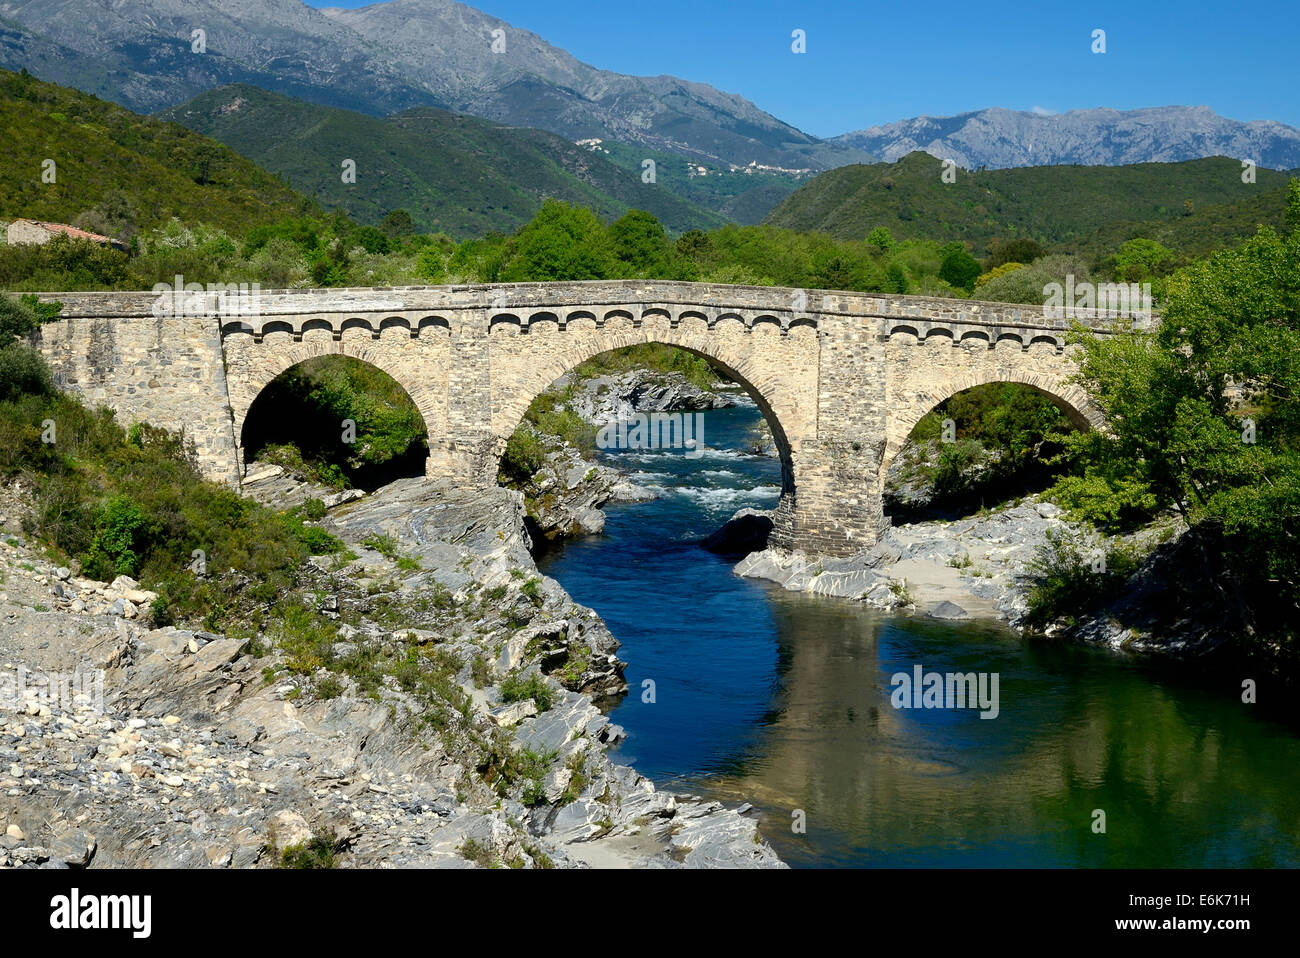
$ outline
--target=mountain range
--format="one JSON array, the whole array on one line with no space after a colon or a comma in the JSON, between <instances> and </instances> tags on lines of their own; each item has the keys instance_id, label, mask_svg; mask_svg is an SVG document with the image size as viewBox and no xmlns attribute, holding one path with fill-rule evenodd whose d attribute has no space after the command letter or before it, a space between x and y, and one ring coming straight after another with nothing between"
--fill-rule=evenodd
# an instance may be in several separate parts
<instances>
[{"instance_id":1,"label":"mountain range","mask_svg":"<svg viewBox=\"0 0 1300 958\"><path fill-rule=\"evenodd\" d=\"M543 130L516 128L432 107L413 107L383 118L306 102L237 83L212 90L156 115L219 141L283 178L327 209L339 208L359 222L375 224L390 210L406 208L422 232L444 232L460 240L494 231L510 232L531 219L546 197L589 207L608 220L634 208L650 211L674 232L721 225L725 218L642 179L600 153ZM341 174L344 159L355 163L355 182L345 183Z\"/></svg>"},{"instance_id":2,"label":"mountain range","mask_svg":"<svg viewBox=\"0 0 1300 958\"><path fill-rule=\"evenodd\" d=\"M871 158L850 146L826 142L797 130L736 95L674 77L636 77L595 69L533 34L453 0L393 0L354 10L312 8L297 0L0 0L0 66L26 68L41 78L82 89L141 112L155 112L227 83L244 83L319 103L382 116L415 106L436 106L516 126L543 128L572 140L597 137L630 142L712 163L746 165L752 162L791 169L820 169ZM195 52L194 29L202 29L204 52Z\"/></svg>"},{"instance_id":3,"label":"mountain range","mask_svg":"<svg viewBox=\"0 0 1300 958\"><path fill-rule=\"evenodd\" d=\"M969 169L1057 164L1115 165L1223 155L1278 169L1300 167L1300 130L1270 121L1241 122L1219 116L1207 107L1169 106L1125 111L1093 109L1057 114L991 108L951 117L918 117L819 140L731 93L672 76L637 77L594 68L532 33L454 0L389 0L352 10L310 7L299 0L0 0L0 65L111 99L138 112L158 112L225 84L240 83L324 105L380 116L426 105L515 126L546 130L572 141L597 138L639 148L648 156L667 153L725 170L753 163L782 170L816 171L879 159L893 160L919 149ZM203 52L196 52L195 29L203 29Z\"/></svg>"},{"instance_id":4,"label":"mountain range","mask_svg":"<svg viewBox=\"0 0 1300 958\"><path fill-rule=\"evenodd\" d=\"M1102 108L1056 113L991 108L949 117L918 117L842 135L834 140L891 161L919 150L971 170L1066 164L1115 166L1148 162L1175 162L1212 156L1225 156L1279 170L1300 167L1300 130L1272 121L1241 122L1219 116L1208 107L1167 106L1123 111Z\"/></svg>"}]
</instances>

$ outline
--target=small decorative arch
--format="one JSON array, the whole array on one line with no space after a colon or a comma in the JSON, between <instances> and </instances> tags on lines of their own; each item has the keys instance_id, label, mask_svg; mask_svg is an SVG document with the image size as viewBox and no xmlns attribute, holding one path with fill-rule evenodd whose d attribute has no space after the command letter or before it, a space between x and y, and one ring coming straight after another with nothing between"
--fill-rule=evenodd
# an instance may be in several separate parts
<instances>
[{"instance_id":1,"label":"small decorative arch","mask_svg":"<svg viewBox=\"0 0 1300 958\"><path fill-rule=\"evenodd\" d=\"M500 313L492 316L489 322L489 335L507 331L515 333L519 333L522 329L523 325L520 317L514 314L506 313Z\"/></svg>"},{"instance_id":2,"label":"small decorative arch","mask_svg":"<svg viewBox=\"0 0 1300 958\"><path fill-rule=\"evenodd\" d=\"M635 325L635 318L631 312L625 309L619 308L615 308L606 311L600 323L601 326L618 325L620 321L624 321L630 327Z\"/></svg>"},{"instance_id":3,"label":"small decorative arch","mask_svg":"<svg viewBox=\"0 0 1300 958\"><path fill-rule=\"evenodd\" d=\"M286 333L296 338L296 333L295 329L291 323L283 320L272 320L263 322L260 328L255 335L255 342L261 343L265 341L265 337L269 334Z\"/></svg>"},{"instance_id":4,"label":"small decorative arch","mask_svg":"<svg viewBox=\"0 0 1300 958\"><path fill-rule=\"evenodd\" d=\"M405 330L408 336L413 338L416 334L409 319L399 316L391 316L383 319L380 324L380 329L379 331L381 338L385 332L391 330Z\"/></svg>"},{"instance_id":5,"label":"small decorative arch","mask_svg":"<svg viewBox=\"0 0 1300 958\"><path fill-rule=\"evenodd\" d=\"M333 325L327 320L322 318L314 318L308 320L303 323L299 335L300 338L313 331L322 331L327 334L331 339L334 338L335 332Z\"/></svg>"},{"instance_id":6,"label":"small decorative arch","mask_svg":"<svg viewBox=\"0 0 1300 958\"><path fill-rule=\"evenodd\" d=\"M723 312L718 315L711 324L711 328L716 332L724 334L731 332L749 332L749 326L744 316L735 312Z\"/></svg>"},{"instance_id":7,"label":"small decorative arch","mask_svg":"<svg viewBox=\"0 0 1300 958\"><path fill-rule=\"evenodd\" d=\"M419 318L415 333L416 336L422 336L428 331L436 333L440 332L446 334L450 334L450 324L447 319L440 316L427 316Z\"/></svg>"},{"instance_id":8,"label":"small decorative arch","mask_svg":"<svg viewBox=\"0 0 1300 958\"><path fill-rule=\"evenodd\" d=\"M377 330L370 319L359 317L350 317L342 322L337 335L340 339L351 329L362 329L369 333L372 338L378 338L379 330Z\"/></svg>"}]
</instances>

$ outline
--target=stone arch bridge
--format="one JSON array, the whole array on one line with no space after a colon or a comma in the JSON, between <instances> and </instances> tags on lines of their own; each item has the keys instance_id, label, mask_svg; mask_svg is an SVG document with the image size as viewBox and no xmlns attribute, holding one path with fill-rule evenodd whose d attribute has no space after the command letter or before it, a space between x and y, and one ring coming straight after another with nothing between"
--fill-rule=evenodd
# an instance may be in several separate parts
<instances>
[{"instance_id":1,"label":"stone arch bridge","mask_svg":"<svg viewBox=\"0 0 1300 958\"><path fill-rule=\"evenodd\" d=\"M709 359L746 387L765 414L777 440L783 466L783 487L772 540L783 547L831 555L851 554L874 543L883 524L881 492L886 471L916 422L939 402L968 387L998 381L1028 384L1052 398L1080 427L1101 423L1084 392L1073 383L1067 319L1049 319L1039 307L920 297L647 281L598 281L552 284L254 291L248 297L143 293L52 293L41 298L64 304L60 319L41 328L37 338L61 385L91 403L113 407L122 422L143 420L186 432L194 441L206 475L236 485L243 473L242 429L254 400L274 377L310 357L339 353L373 364L404 386L425 419L431 453L426 473L470 484L494 484L500 453L533 398L573 366L604 351L649 341L680 347ZM1114 320L1090 312L1083 324L1107 334Z\"/></svg>"}]
</instances>

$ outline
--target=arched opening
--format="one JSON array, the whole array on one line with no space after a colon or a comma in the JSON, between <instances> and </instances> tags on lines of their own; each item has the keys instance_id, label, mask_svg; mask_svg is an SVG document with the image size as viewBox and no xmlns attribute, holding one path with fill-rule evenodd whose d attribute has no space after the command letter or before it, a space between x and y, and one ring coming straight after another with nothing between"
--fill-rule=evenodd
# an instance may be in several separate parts
<instances>
[{"instance_id":1,"label":"arched opening","mask_svg":"<svg viewBox=\"0 0 1300 958\"><path fill-rule=\"evenodd\" d=\"M497 482L523 492L534 545L543 551L551 544L604 529L603 505L613 502L634 502L677 495L696 501L700 542L744 508L768 511L796 492L790 443L768 398L733 366L698 350L655 340L604 350L579 361L531 398L508 438L499 441ZM756 524L770 532L771 518L755 519Z\"/></svg>"},{"instance_id":2,"label":"arched opening","mask_svg":"<svg viewBox=\"0 0 1300 958\"><path fill-rule=\"evenodd\" d=\"M242 424L241 437L246 472L252 472L259 464L278 465L306 481L338 489L356 488L370 491L397 479L424 475L429 452L426 424L414 401L399 383L377 366L340 353L312 357L291 366L267 384L252 402Z\"/></svg>"},{"instance_id":3,"label":"arched opening","mask_svg":"<svg viewBox=\"0 0 1300 958\"><path fill-rule=\"evenodd\" d=\"M893 523L962 516L1015 499L1044 492L1063 471L1062 461L1067 433L1092 427L1088 415L1063 397L1033 384L996 381L957 389L920 415L901 445L884 463L882 495L886 518Z\"/></svg>"}]
</instances>

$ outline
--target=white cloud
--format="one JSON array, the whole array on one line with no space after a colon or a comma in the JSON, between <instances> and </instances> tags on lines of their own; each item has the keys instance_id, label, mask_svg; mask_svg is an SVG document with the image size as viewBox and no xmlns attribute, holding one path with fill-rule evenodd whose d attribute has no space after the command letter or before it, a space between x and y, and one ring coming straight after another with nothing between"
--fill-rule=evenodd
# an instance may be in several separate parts
<instances>
[{"instance_id":1,"label":"white cloud","mask_svg":"<svg viewBox=\"0 0 1300 958\"><path fill-rule=\"evenodd\" d=\"M1049 109L1041 106L1036 105L1031 107L1030 112L1039 116L1050 116L1055 115L1055 111Z\"/></svg>"}]
</instances>

